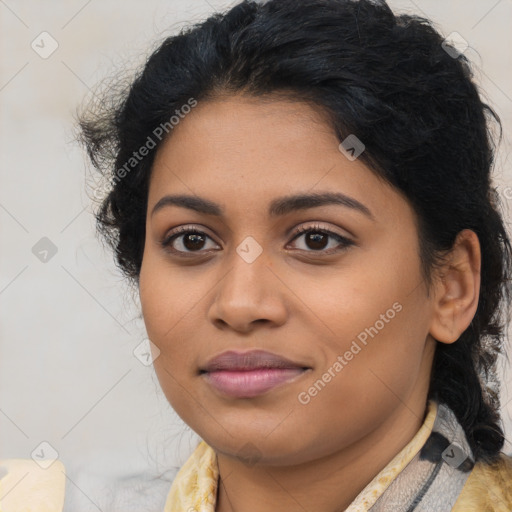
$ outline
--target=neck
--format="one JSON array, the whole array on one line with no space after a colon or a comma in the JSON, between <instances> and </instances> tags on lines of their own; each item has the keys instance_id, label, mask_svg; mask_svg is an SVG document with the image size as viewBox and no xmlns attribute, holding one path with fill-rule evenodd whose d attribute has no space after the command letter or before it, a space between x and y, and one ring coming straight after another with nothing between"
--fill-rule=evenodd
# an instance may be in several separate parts
<instances>
[{"instance_id":1,"label":"neck","mask_svg":"<svg viewBox=\"0 0 512 512\"><path fill-rule=\"evenodd\" d=\"M373 431L353 444L325 457L292 466L274 466L258 464L251 467L239 460L221 453L217 454L219 473L219 485L216 512L261 512L279 509L291 512L317 511L328 512L339 512L345 510L370 481L389 463L391 459L407 445L418 431L424 420L425 414L426 392L411 397L406 403L400 403L392 413Z\"/></svg>"}]
</instances>

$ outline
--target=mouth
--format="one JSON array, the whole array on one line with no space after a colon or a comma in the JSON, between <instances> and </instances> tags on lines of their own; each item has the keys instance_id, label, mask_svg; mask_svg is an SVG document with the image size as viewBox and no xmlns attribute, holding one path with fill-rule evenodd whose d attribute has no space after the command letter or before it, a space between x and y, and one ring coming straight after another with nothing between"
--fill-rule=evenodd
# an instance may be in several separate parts
<instances>
[{"instance_id":1,"label":"mouth","mask_svg":"<svg viewBox=\"0 0 512 512\"><path fill-rule=\"evenodd\" d=\"M295 380L313 368L309 367L272 353L260 350L255 350L243 353L232 351L225 352L209 361L207 365L199 370L199 375L218 392L225 396L240 398L249 398L257 396Z\"/></svg>"}]
</instances>

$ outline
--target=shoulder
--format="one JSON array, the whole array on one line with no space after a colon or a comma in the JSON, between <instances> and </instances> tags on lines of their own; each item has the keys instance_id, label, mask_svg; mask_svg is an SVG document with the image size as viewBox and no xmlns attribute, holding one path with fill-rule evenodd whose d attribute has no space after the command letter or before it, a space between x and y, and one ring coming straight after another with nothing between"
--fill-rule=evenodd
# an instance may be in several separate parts
<instances>
[{"instance_id":1,"label":"shoulder","mask_svg":"<svg viewBox=\"0 0 512 512\"><path fill-rule=\"evenodd\" d=\"M482 462L478 462L473 469L453 509L453 512L483 511L494 512L510 512L512 509L512 457L501 453L499 458L496 462L489 464Z\"/></svg>"},{"instance_id":2,"label":"shoulder","mask_svg":"<svg viewBox=\"0 0 512 512\"><path fill-rule=\"evenodd\" d=\"M65 484L65 466L58 460L53 461L50 466L43 468L31 459L5 459L0 461L0 511L5 512L62 512L64 504Z\"/></svg>"}]
</instances>

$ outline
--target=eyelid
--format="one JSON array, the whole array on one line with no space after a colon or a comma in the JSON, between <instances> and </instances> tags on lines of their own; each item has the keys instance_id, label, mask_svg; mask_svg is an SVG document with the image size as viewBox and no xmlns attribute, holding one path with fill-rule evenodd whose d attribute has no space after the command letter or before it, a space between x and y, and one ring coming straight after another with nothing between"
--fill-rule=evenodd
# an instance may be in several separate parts
<instances>
[{"instance_id":1,"label":"eyelid","mask_svg":"<svg viewBox=\"0 0 512 512\"><path fill-rule=\"evenodd\" d=\"M287 231L286 236L289 237L294 237L299 234L301 234L310 230L316 229L320 231L335 235L348 239L351 235L348 236L344 234L339 233L332 229L324 225L322 225L317 221L309 221L314 223L312 225L305 221L299 226ZM167 232L163 237L162 241L168 240L168 239L177 234L190 231L195 231L202 232L205 230L204 234L207 234L210 238L214 238L207 233L208 229L200 225L194 224L189 224L176 227Z\"/></svg>"},{"instance_id":2,"label":"eyelid","mask_svg":"<svg viewBox=\"0 0 512 512\"><path fill-rule=\"evenodd\" d=\"M191 224L189 225L185 225L179 226L168 231L164 235L160 242L163 245L167 243L174 237L183 233L196 232L203 234L207 236L213 240L213 236L209 234L209 230L202 226L195 224Z\"/></svg>"},{"instance_id":3,"label":"eyelid","mask_svg":"<svg viewBox=\"0 0 512 512\"><path fill-rule=\"evenodd\" d=\"M293 229L289 235L294 237L298 234L302 234L309 231L315 231L315 230L340 237L348 240L349 236L338 232L331 228L325 225L323 225L317 221L313 221L312 220L313 224L303 223L298 227Z\"/></svg>"}]
</instances>

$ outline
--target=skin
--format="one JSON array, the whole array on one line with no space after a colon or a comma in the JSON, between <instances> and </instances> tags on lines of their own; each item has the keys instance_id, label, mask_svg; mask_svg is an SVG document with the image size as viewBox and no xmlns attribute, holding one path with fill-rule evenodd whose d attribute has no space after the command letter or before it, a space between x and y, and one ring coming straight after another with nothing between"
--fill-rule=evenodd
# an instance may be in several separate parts
<instances>
[{"instance_id":1,"label":"skin","mask_svg":"<svg viewBox=\"0 0 512 512\"><path fill-rule=\"evenodd\" d=\"M468 326L476 311L480 279L480 249L477 236L468 229L460 233L445 266L437 274L429 295L421 274L416 216L406 198L371 172L359 159L350 162L338 149L339 142L319 111L308 105L276 97L271 101L239 96L226 96L200 103L175 128L156 155L149 188L145 246L139 284L143 314L149 338L161 351L153 365L168 401L184 421L217 452L220 478L216 511L257 512L272 510L333 512L345 509L381 469L410 441L424 420L432 362L437 342L453 343ZM197 370L211 358L229 349L242 350L265 349L312 368L293 380L255 398L228 398L211 388ZM368 207L374 218L345 206L332 204L294 211L275 219L267 215L270 200L292 194L326 191L344 193ZM396 303L403 307L368 342L307 404L299 403L298 394L307 390L348 350L359 333L372 326ZM175 228L190 225L206 234L203 245L192 245L191 257L179 257L159 243ZM187 194L209 199L225 208L222 218L170 204L150 215L157 202L166 194ZM332 236L319 249L302 234L295 238L294 228L319 225L354 242L344 248ZM256 240L263 252L250 264L235 251L249 235ZM172 247L187 253L186 236L177 237ZM254 460L249 463L243 457L250 446ZM341 249L325 256L331 248Z\"/></svg>"}]
</instances>

